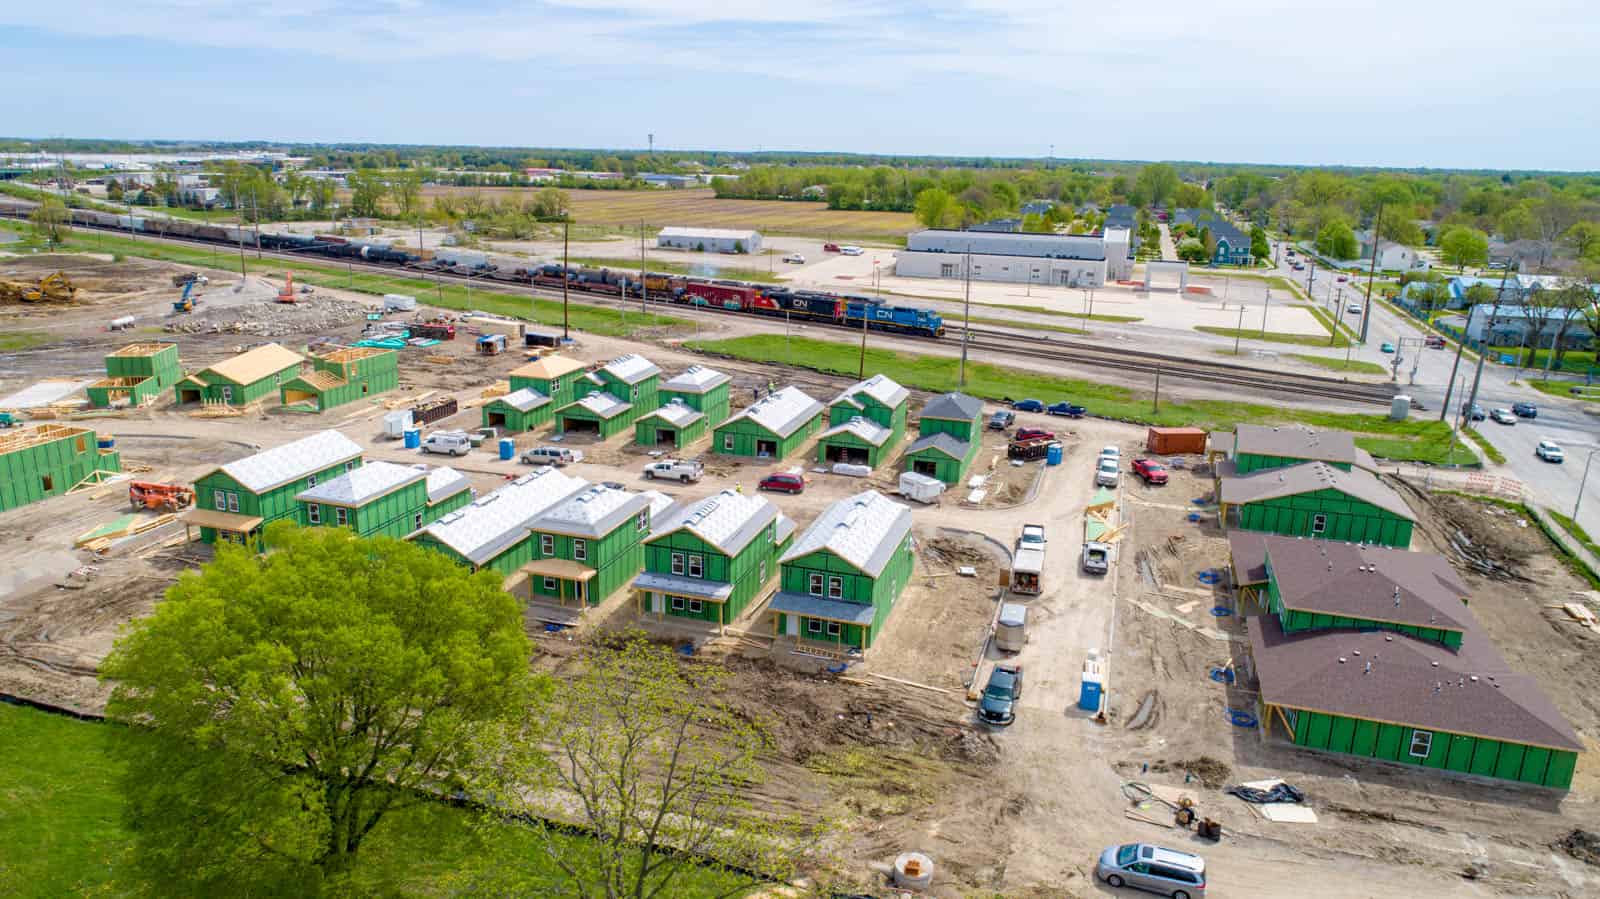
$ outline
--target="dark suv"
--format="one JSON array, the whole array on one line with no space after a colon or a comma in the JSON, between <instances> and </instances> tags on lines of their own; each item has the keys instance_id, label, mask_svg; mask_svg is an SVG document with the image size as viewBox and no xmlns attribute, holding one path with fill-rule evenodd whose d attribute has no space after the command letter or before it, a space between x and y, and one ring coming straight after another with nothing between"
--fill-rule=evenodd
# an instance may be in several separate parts
<instances>
[{"instance_id":1,"label":"dark suv","mask_svg":"<svg viewBox=\"0 0 1600 899\"><path fill-rule=\"evenodd\" d=\"M1022 693L1023 680L1022 665L997 665L992 672L982 694L978 709L979 717L987 723L1006 727L1015 720L1015 706Z\"/></svg>"},{"instance_id":2,"label":"dark suv","mask_svg":"<svg viewBox=\"0 0 1600 899\"><path fill-rule=\"evenodd\" d=\"M1009 410L997 410L991 417L988 423L988 428L992 430L1004 431L1014 425L1016 418L1015 413Z\"/></svg>"},{"instance_id":3,"label":"dark suv","mask_svg":"<svg viewBox=\"0 0 1600 899\"><path fill-rule=\"evenodd\" d=\"M1519 402L1512 405L1512 410L1515 415L1522 418L1537 419L1538 411L1536 404L1529 402Z\"/></svg>"}]
</instances>

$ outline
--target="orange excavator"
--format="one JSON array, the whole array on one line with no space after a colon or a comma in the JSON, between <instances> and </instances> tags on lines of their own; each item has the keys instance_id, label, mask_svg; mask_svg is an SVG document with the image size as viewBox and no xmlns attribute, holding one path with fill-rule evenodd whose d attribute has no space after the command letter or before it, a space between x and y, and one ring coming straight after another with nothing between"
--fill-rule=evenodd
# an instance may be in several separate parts
<instances>
[{"instance_id":1,"label":"orange excavator","mask_svg":"<svg viewBox=\"0 0 1600 899\"><path fill-rule=\"evenodd\" d=\"M291 304L297 303L297 299L294 288L292 271L285 272L285 283L277 295L276 302L280 303Z\"/></svg>"},{"instance_id":2,"label":"orange excavator","mask_svg":"<svg viewBox=\"0 0 1600 899\"><path fill-rule=\"evenodd\" d=\"M193 489L181 485L144 481L132 481L129 486L129 494L130 506L136 510L149 510L161 512L176 512L193 504L194 494Z\"/></svg>"}]
</instances>

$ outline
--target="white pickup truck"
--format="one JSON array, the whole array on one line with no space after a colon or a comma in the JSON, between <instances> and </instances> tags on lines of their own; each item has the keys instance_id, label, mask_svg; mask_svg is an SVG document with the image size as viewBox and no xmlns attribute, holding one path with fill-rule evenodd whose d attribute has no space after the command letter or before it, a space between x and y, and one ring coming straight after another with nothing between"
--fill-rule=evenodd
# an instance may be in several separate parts
<instances>
[{"instance_id":1,"label":"white pickup truck","mask_svg":"<svg viewBox=\"0 0 1600 899\"><path fill-rule=\"evenodd\" d=\"M699 461L668 459L664 459L647 464L643 473L646 480L675 480L683 483L698 482L703 474L703 465Z\"/></svg>"}]
</instances>

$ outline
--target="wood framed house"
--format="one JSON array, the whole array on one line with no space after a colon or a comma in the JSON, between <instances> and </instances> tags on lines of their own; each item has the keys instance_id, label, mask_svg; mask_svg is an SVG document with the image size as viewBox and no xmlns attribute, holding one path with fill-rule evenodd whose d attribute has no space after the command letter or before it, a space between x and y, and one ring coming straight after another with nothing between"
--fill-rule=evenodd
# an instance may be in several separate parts
<instances>
[{"instance_id":1,"label":"wood framed house","mask_svg":"<svg viewBox=\"0 0 1600 899\"><path fill-rule=\"evenodd\" d=\"M175 383L176 402L180 404L195 402L219 403L234 406L244 406L278 395L281 385L299 374L303 356L275 343L269 343L205 368Z\"/></svg>"},{"instance_id":2,"label":"wood framed house","mask_svg":"<svg viewBox=\"0 0 1600 899\"><path fill-rule=\"evenodd\" d=\"M594 484L552 506L530 524L532 540L530 561L520 567L529 576L529 590L532 598L596 607L633 579L643 565L642 541L650 534L651 496Z\"/></svg>"},{"instance_id":3,"label":"wood framed house","mask_svg":"<svg viewBox=\"0 0 1600 899\"><path fill-rule=\"evenodd\" d=\"M838 650L870 648L910 578L914 567L911 510L875 491L866 491L833 503L806 529L780 558L781 581L779 591L770 602L776 635L831 644Z\"/></svg>"},{"instance_id":4,"label":"wood framed house","mask_svg":"<svg viewBox=\"0 0 1600 899\"><path fill-rule=\"evenodd\" d=\"M77 426L42 422L33 426L0 430L0 512L66 493L87 479L99 479L101 474L121 471L120 454L110 447L102 447L95 431Z\"/></svg>"},{"instance_id":5,"label":"wood framed house","mask_svg":"<svg viewBox=\"0 0 1600 899\"><path fill-rule=\"evenodd\" d=\"M1374 471L1377 465L1370 454L1356 445L1349 432L1317 430L1298 426L1272 427L1240 423L1232 433L1222 432L1211 433L1206 453L1217 465L1217 477L1246 475L1259 470L1284 467L1318 460L1343 472L1358 468Z\"/></svg>"},{"instance_id":6,"label":"wood framed house","mask_svg":"<svg viewBox=\"0 0 1600 899\"><path fill-rule=\"evenodd\" d=\"M906 470L939 479L950 486L961 483L978 455L981 442L983 405L981 400L965 394L952 392L932 398L923 408L918 424L919 438L911 444L905 455Z\"/></svg>"},{"instance_id":7,"label":"wood framed house","mask_svg":"<svg viewBox=\"0 0 1600 899\"><path fill-rule=\"evenodd\" d=\"M399 386L398 355L394 350L371 347L344 347L322 354L312 354L308 359L312 368L286 380L280 385L280 398L283 405L302 403L309 405L319 412L395 389Z\"/></svg>"},{"instance_id":8,"label":"wood framed house","mask_svg":"<svg viewBox=\"0 0 1600 899\"><path fill-rule=\"evenodd\" d=\"M107 377L88 385L86 393L92 407L103 408L122 405L139 406L154 400L184 377L177 345L172 343L140 343L124 347L104 357Z\"/></svg>"},{"instance_id":9,"label":"wood framed house","mask_svg":"<svg viewBox=\"0 0 1600 899\"><path fill-rule=\"evenodd\" d=\"M658 385L661 369L638 354L628 354L611 360L595 370L582 375L576 383L577 388L588 387L587 393L556 412L557 430L563 433L570 431L587 431L599 433L603 439L625 430L641 416L655 410L660 405Z\"/></svg>"},{"instance_id":10,"label":"wood framed house","mask_svg":"<svg viewBox=\"0 0 1600 899\"><path fill-rule=\"evenodd\" d=\"M731 414L730 399L730 376L700 365L694 365L670 379L659 383L660 402L665 405L675 400L705 414L709 426L714 427L722 423Z\"/></svg>"},{"instance_id":11,"label":"wood framed house","mask_svg":"<svg viewBox=\"0 0 1600 899\"><path fill-rule=\"evenodd\" d=\"M1376 544L1404 549L1409 547L1416 518L1400 495L1366 470L1343 471L1322 462L1313 462L1279 468L1260 470L1245 476L1223 478L1219 498L1219 517L1225 528L1322 539Z\"/></svg>"},{"instance_id":12,"label":"wood framed house","mask_svg":"<svg viewBox=\"0 0 1600 899\"><path fill-rule=\"evenodd\" d=\"M793 385L770 394L730 418L714 429L712 451L722 454L777 459L785 458L800 448L819 427L824 410L823 405Z\"/></svg>"},{"instance_id":13,"label":"wood framed house","mask_svg":"<svg viewBox=\"0 0 1600 899\"><path fill-rule=\"evenodd\" d=\"M719 630L739 617L759 599L778 573L778 560L792 539L796 526L769 499L726 490L705 499L675 506L657 520L644 544L644 572L633 580L641 613L716 624Z\"/></svg>"},{"instance_id":14,"label":"wood framed house","mask_svg":"<svg viewBox=\"0 0 1600 899\"><path fill-rule=\"evenodd\" d=\"M509 579L534 557L530 525L553 506L587 489L589 483L553 468L539 468L443 516L407 537L420 545L446 554L475 571L490 569Z\"/></svg>"},{"instance_id":15,"label":"wood framed house","mask_svg":"<svg viewBox=\"0 0 1600 899\"><path fill-rule=\"evenodd\" d=\"M581 362L558 354L551 354L525 364L509 372L509 387L512 394L524 389L531 389L550 400L552 412L569 404L588 393L590 386L578 384L586 367Z\"/></svg>"},{"instance_id":16,"label":"wood framed house","mask_svg":"<svg viewBox=\"0 0 1600 899\"><path fill-rule=\"evenodd\" d=\"M300 505L299 520L303 525L349 528L362 537L384 536L400 539L471 501L471 493L465 478L452 469L444 468L429 471L426 466L403 465L382 461L372 461L297 493L295 500Z\"/></svg>"},{"instance_id":17,"label":"wood framed house","mask_svg":"<svg viewBox=\"0 0 1600 899\"><path fill-rule=\"evenodd\" d=\"M261 528L283 518L299 523L301 511L295 497L300 493L362 466L363 448L337 430L325 430L221 466L195 480L195 505L182 516L188 527L198 527L201 541L213 544L219 539L258 547Z\"/></svg>"}]
</instances>

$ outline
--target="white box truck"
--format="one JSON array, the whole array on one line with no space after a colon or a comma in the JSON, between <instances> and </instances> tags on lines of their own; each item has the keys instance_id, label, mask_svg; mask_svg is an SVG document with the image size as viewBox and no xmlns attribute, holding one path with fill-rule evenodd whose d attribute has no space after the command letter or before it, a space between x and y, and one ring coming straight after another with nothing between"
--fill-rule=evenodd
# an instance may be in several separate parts
<instances>
[{"instance_id":1,"label":"white box truck","mask_svg":"<svg viewBox=\"0 0 1600 899\"><path fill-rule=\"evenodd\" d=\"M383 309L385 313L408 311L414 311L417 307L417 301L414 296L398 294L383 294Z\"/></svg>"},{"instance_id":2,"label":"white box truck","mask_svg":"<svg viewBox=\"0 0 1600 899\"><path fill-rule=\"evenodd\" d=\"M996 646L1002 651L1015 653L1022 650L1027 641L1026 628L1027 607L1018 603L1003 603L995 627Z\"/></svg>"}]
</instances>

